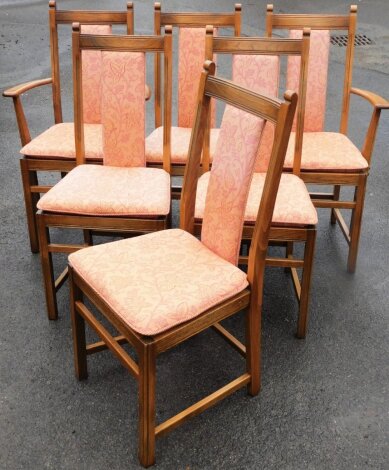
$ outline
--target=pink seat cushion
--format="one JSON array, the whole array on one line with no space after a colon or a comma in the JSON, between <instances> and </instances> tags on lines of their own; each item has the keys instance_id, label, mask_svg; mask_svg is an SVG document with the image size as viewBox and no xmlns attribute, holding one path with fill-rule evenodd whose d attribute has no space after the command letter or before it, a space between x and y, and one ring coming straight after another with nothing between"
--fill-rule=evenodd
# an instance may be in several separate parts
<instances>
[{"instance_id":1,"label":"pink seat cushion","mask_svg":"<svg viewBox=\"0 0 389 470\"><path fill-rule=\"evenodd\" d=\"M50 157L66 159L75 159L75 148L74 123L60 123L51 127L33 139L19 151L21 154L33 157L46 158ZM87 158L92 159L103 159L102 136L102 128L101 124L84 124L85 153Z\"/></svg>"},{"instance_id":2,"label":"pink seat cushion","mask_svg":"<svg viewBox=\"0 0 389 470\"><path fill-rule=\"evenodd\" d=\"M293 174L282 174L274 211L272 221L273 225L289 226L300 226L313 225L317 224L318 219L316 210L312 203L306 186L302 180ZM254 173L251 184L244 217L245 223L255 223L257 216L265 180L267 174L263 173ZM203 217L207 190L210 173L206 172L199 178L197 191L196 202L195 218L200 221Z\"/></svg>"},{"instance_id":3,"label":"pink seat cushion","mask_svg":"<svg viewBox=\"0 0 389 470\"><path fill-rule=\"evenodd\" d=\"M172 229L84 249L70 255L69 260L72 267L130 328L143 335L155 335L196 317L210 308L228 299L245 289L248 285L245 273L215 254L194 237L188 233L179 229Z\"/></svg>"},{"instance_id":4,"label":"pink seat cushion","mask_svg":"<svg viewBox=\"0 0 389 470\"><path fill-rule=\"evenodd\" d=\"M171 162L177 164L186 164L187 158L192 129L180 127L171 127ZM162 163L163 159L163 127L159 127L152 132L146 139L146 161L149 163ZM220 129L213 128L215 129L211 129L210 142L210 156L211 162L215 151Z\"/></svg>"},{"instance_id":5,"label":"pink seat cushion","mask_svg":"<svg viewBox=\"0 0 389 470\"><path fill-rule=\"evenodd\" d=\"M72 170L40 199L37 205L39 209L51 212L106 216L142 216L146 217L167 215L170 210L170 175L162 169L144 168L123 168L89 164L78 166Z\"/></svg>"},{"instance_id":6,"label":"pink seat cushion","mask_svg":"<svg viewBox=\"0 0 389 470\"><path fill-rule=\"evenodd\" d=\"M348 137L340 133L328 132L305 132L303 136L303 143L301 169L315 171L341 171L345 172L360 171L366 170L369 165L356 146L352 143ZM295 133L292 133L290 138L285 161L285 168L290 169L293 167L293 162L295 139Z\"/></svg>"}]
</instances>

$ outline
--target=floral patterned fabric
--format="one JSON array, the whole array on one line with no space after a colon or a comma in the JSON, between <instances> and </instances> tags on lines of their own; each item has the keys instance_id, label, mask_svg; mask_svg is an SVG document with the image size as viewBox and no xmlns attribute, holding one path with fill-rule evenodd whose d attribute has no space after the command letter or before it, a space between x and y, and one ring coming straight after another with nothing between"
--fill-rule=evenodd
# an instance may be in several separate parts
<instances>
[{"instance_id":1,"label":"floral patterned fabric","mask_svg":"<svg viewBox=\"0 0 389 470\"><path fill-rule=\"evenodd\" d=\"M41 158L75 159L75 148L74 123L60 123L51 127L38 136L33 139L19 151L21 154L34 157ZM102 128L101 124L84 124L84 132L85 154L87 159L103 159L102 138Z\"/></svg>"},{"instance_id":2,"label":"floral patterned fabric","mask_svg":"<svg viewBox=\"0 0 389 470\"><path fill-rule=\"evenodd\" d=\"M82 78L83 100L83 118L85 123L97 124L101 122L101 83L102 53L98 50L86 50L82 52ZM112 33L112 27L109 25L81 25L81 33L85 34L104 35L108 35Z\"/></svg>"},{"instance_id":3,"label":"floral patterned fabric","mask_svg":"<svg viewBox=\"0 0 389 470\"><path fill-rule=\"evenodd\" d=\"M318 220L316 210L313 205L306 186L302 180L293 174L288 174L284 173L281 177L280 185L278 190L272 222L273 225L284 226L297 226L316 225ZM251 184L244 217L245 223L255 223L257 216L266 176L266 173L254 173ZM210 173L206 171L199 179L197 188L195 218L200 221L203 217L206 197L209 181Z\"/></svg>"},{"instance_id":4,"label":"floral patterned fabric","mask_svg":"<svg viewBox=\"0 0 389 470\"><path fill-rule=\"evenodd\" d=\"M177 164L186 164L187 158L192 129L191 128L175 127L171 127L171 162ZM159 127L152 132L146 139L146 161L152 163L162 163L163 159L163 127ZM220 129L212 128L210 134L210 156L211 162L215 151Z\"/></svg>"},{"instance_id":5,"label":"floral patterned fabric","mask_svg":"<svg viewBox=\"0 0 389 470\"><path fill-rule=\"evenodd\" d=\"M324 127L326 101L327 81L329 57L330 35L328 30L312 30L310 38L310 47L308 65L308 73L306 95L304 132L318 132L323 131ZM288 58L287 81L286 89L298 91L300 72L301 57L291 56ZM289 33L291 38L297 39L302 37L302 30L293 30ZM295 130L296 118L295 115L294 128Z\"/></svg>"},{"instance_id":6,"label":"floral patterned fabric","mask_svg":"<svg viewBox=\"0 0 389 470\"><path fill-rule=\"evenodd\" d=\"M178 229L173 229L156 232L151 234L87 248L69 255L69 263L74 269L88 284L115 312L123 321L140 334L150 336L155 335L196 317L210 308L244 290L248 285L245 273L215 254L189 233Z\"/></svg>"},{"instance_id":7,"label":"floral patterned fabric","mask_svg":"<svg viewBox=\"0 0 389 470\"><path fill-rule=\"evenodd\" d=\"M137 52L121 52L103 51L102 56L102 116L104 165L127 167L145 166L145 54Z\"/></svg>"},{"instance_id":8,"label":"floral patterned fabric","mask_svg":"<svg viewBox=\"0 0 389 470\"><path fill-rule=\"evenodd\" d=\"M368 168L368 163L356 146L352 143L348 137L340 133L328 132L305 132L303 136L303 141L301 169L306 170L351 172L352 171L362 171ZM289 169L293 168L294 149L295 141L295 133L291 133L285 161L285 168Z\"/></svg>"},{"instance_id":9,"label":"floral patterned fabric","mask_svg":"<svg viewBox=\"0 0 389 470\"><path fill-rule=\"evenodd\" d=\"M106 216L143 216L148 217L168 214L170 210L170 175L162 169L144 168L123 168L89 164L78 166L72 170L40 199L37 205L39 209L50 212Z\"/></svg>"},{"instance_id":10,"label":"floral patterned fabric","mask_svg":"<svg viewBox=\"0 0 389 470\"><path fill-rule=\"evenodd\" d=\"M244 217L244 213L258 149L264 121L253 115L227 105L224 114L212 166L206 199L201 237L202 242L210 249L221 257L234 264L238 262L238 257Z\"/></svg>"},{"instance_id":11,"label":"floral patterned fabric","mask_svg":"<svg viewBox=\"0 0 389 470\"><path fill-rule=\"evenodd\" d=\"M178 126L183 127L192 128L197 110L197 98L201 72L202 72L205 59L205 28L191 28L183 27L179 29L179 45L178 68ZM213 99L211 105L211 127L215 127L215 104ZM216 56L213 60L216 61Z\"/></svg>"}]
</instances>

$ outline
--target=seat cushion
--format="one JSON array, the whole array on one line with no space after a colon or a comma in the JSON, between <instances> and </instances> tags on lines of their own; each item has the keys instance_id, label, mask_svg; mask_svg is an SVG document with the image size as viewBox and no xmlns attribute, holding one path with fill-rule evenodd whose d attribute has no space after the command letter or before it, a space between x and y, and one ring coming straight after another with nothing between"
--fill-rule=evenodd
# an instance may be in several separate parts
<instances>
[{"instance_id":1,"label":"seat cushion","mask_svg":"<svg viewBox=\"0 0 389 470\"><path fill-rule=\"evenodd\" d=\"M72 170L40 199L37 205L39 209L52 212L86 215L119 216L158 216L167 215L170 210L170 175L161 169L138 167L125 168L89 164L78 166Z\"/></svg>"},{"instance_id":2,"label":"seat cushion","mask_svg":"<svg viewBox=\"0 0 389 470\"><path fill-rule=\"evenodd\" d=\"M224 260L205 247L200 241L188 233L179 229L172 229L83 249L70 255L69 262L74 269L88 284L114 311L122 320L138 333L149 336L157 334L193 318L245 289L248 285L246 274L235 266Z\"/></svg>"},{"instance_id":3,"label":"seat cushion","mask_svg":"<svg viewBox=\"0 0 389 470\"><path fill-rule=\"evenodd\" d=\"M362 171L367 169L369 165L356 146L352 143L348 137L340 133L328 132L305 132L303 139L303 144L301 169L309 171L325 171L334 172L338 171L347 172ZM292 133L290 138L287 152L285 160L285 168L289 169L293 168L295 137L295 133Z\"/></svg>"},{"instance_id":4,"label":"seat cushion","mask_svg":"<svg viewBox=\"0 0 389 470\"><path fill-rule=\"evenodd\" d=\"M50 157L61 159L75 159L75 148L74 127L74 123L60 123L51 127L38 136L33 139L19 151L21 154L33 157L45 158ZM93 159L103 159L102 128L101 124L84 124L84 129L85 151L86 158Z\"/></svg>"},{"instance_id":5,"label":"seat cushion","mask_svg":"<svg viewBox=\"0 0 389 470\"><path fill-rule=\"evenodd\" d=\"M187 160L192 128L176 127L171 127L171 163L178 164L185 164ZM163 127L159 127L152 132L146 139L146 161L149 163L162 163L163 159ZM211 162L215 151L220 129L215 128L211 129L210 138L210 156Z\"/></svg>"},{"instance_id":6,"label":"seat cushion","mask_svg":"<svg viewBox=\"0 0 389 470\"><path fill-rule=\"evenodd\" d=\"M316 210L312 203L306 186L302 180L293 174L286 174L282 174L273 215L272 224L279 226L300 226L313 225L317 224L318 219ZM266 177L266 173L254 173L249 192L245 213L245 223L255 223ZM195 215L196 219L201 220L203 216L210 172L206 172L199 178L197 190Z\"/></svg>"}]
</instances>

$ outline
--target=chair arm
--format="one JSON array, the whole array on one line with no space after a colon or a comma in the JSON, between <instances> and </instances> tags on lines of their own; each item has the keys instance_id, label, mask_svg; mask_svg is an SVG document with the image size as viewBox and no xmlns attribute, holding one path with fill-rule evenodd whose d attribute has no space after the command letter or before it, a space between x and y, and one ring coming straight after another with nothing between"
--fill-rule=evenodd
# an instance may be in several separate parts
<instances>
[{"instance_id":1,"label":"chair arm","mask_svg":"<svg viewBox=\"0 0 389 470\"><path fill-rule=\"evenodd\" d=\"M369 91L355 88L351 88L351 93L355 94L365 99L373 106L373 110L371 118L361 153L368 162L370 166L370 164L375 142L376 135L378 127L381 111L383 109L389 109L389 101L388 101L380 96Z\"/></svg>"},{"instance_id":2,"label":"chair arm","mask_svg":"<svg viewBox=\"0 0 389 470\"><path fill-rule=\"evenodd\" d=\"M46 79L41 79L35 80L18 85L15 86L8 89L3 92L3 96L6 97L13 97L11 98L17 97L29 90L34 88L37 87L52 83L52 78L44 78Z\"/></svg>"},{"instance_id":3,"label":"chair arm","mask_svg":"<svg viewBox=\"0 0 389 470\"><path fill-rule=\"evenodd\" d=\"M389 101L378 95L369 91L356 88L351 88L351 93L355 94L365 99L371 103L375 108L384 109L389 109Z\"/></svg>"}]
</instances>

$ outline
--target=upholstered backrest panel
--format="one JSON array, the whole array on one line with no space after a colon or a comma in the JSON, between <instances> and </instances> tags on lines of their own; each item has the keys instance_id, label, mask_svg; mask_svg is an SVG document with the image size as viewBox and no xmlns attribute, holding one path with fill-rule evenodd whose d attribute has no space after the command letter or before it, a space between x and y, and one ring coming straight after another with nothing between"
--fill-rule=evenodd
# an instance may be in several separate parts
<instances>
[{"instance_id":1,"label":"upholstered backrest panel","mask_svg":"<svg viewBox=\"0 0 389 470\"><path fill-rule=\"evenodd\" d=\"M233 60L233 81L255 92L268 95L274 97L278 97L279 85L280 61L278 56L254 55L234 55ZM272 149L274 134L274 126L271 122L266 122L262 135L255 166L255 172L266 172L267 170Z\"/></svg>"},{"instance_id":2,"label":"upholstered backrest panel","mask_svg":"<svg viewBox=\"0 0 389 470\"><path fill-rule=\"evenodd\" d=\"M205 59L205 28L196 28L180 27L179 32L178 77L178 127L184 127L191 128L193 125L197 108L197 97L200 78ZM216 116L215 109L215 105L212 99L211 114L211 127L215 127L215 120Z\"/></svg>"},{"instance_id":3,"label":"upholstered backrest panel","mask_svg":"<svg viewBox=\"0 0 389 470\"><path fill-rule=\"evenodd\" d=\"M103 51L102 56L102 88L101 113L103 129L103 146L104 164L113 166L134 167L145 166L145 101L144 97L145 83L145 54L136 52L119 52Z\"/></svg>"},{"instance_id":4,"label":"upholstered backrest panel","mask_svg":"<svg viewBox=\"0 0 389 470\"><path fill-rule=\"evenodd\" d=\"M82 51L82 75L83 97L83 119L85 123L92 124L96 124L101 122L101 71L102 61L101 51L97 51L88 50L86 51ZM81 25L81 33L86 34L96 34L107 35L112 33L112 27L109 25Z\"/></svg>"},{"instance_id":5,"label":"upholstered backrest panel","mask_svg":"<svg viewBox=\"0 0 389 470\"><path fill-rule=\"evenodd\" d=\"M264 123L262 119L227 105L224 114L216 150L213 161L206 198L201 237L202 242L210 249L220 256L232 263L237 265L241 238L245 209L261 135Z\"/></svg>"},{"instance_id":6,"label":"upholstered backrest panel","mask_svg":"<svg viewBox=\"0 0 389 470\"><path fill-rule=\"evenodd\" d=\"M305 132L320 132L324 130L328 69L329 57L330 35L328 30L312 30L310 38L310 47L308 65L308 74L306 94L304 129ZM300 74L300 57L288 57L287 84L285 88L298 91ZM302 38L302 30L293 30L289 33L291 38ZM296 123L296 116L293 128L295 131Z\"/></svg>"}]
</instances>

